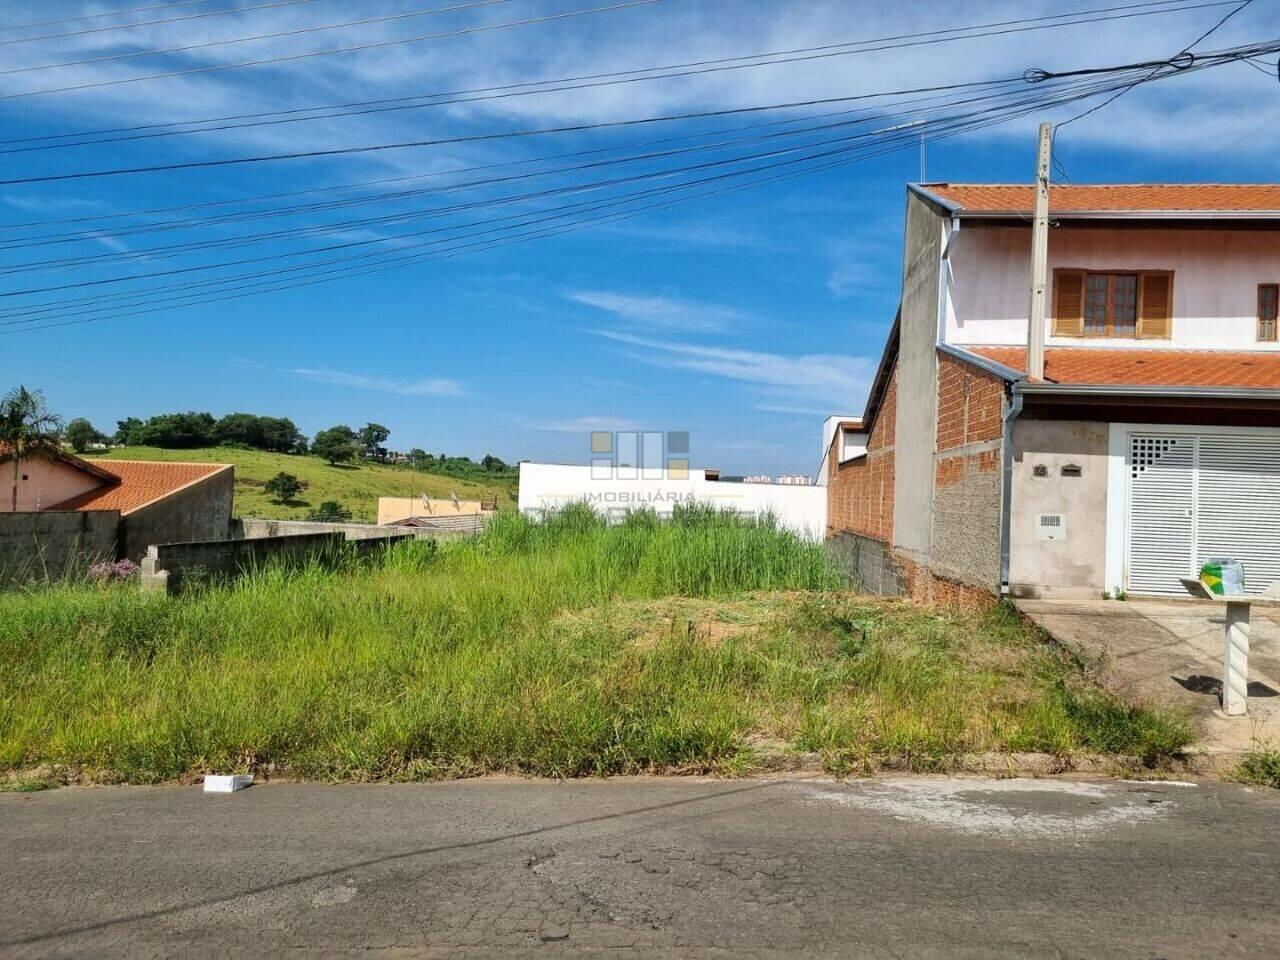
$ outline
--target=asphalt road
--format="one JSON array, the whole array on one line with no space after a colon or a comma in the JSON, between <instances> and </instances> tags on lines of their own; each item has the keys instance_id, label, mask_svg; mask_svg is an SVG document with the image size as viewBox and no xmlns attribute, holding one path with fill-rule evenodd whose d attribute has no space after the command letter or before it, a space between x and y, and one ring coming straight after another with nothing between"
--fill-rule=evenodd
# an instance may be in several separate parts
<instances>
[{"instance_id":1,"label":"asphalt road","mask_svg":"<svg viewBox=\"0 0 1280 960\"><path fill-rule=\"evenodd\" d=\"M722 781L639 779L562 783L486 779L427 785L261 785L234 795L204 795L196 788L73 788L28 795L0 794L0 956L349 956L777 956L793 954L890 957L1275 957L1280 950L1280 793L1231 785L1009 780L887 780L841 784L824 779Z\"/></svg>"}]
</instances>

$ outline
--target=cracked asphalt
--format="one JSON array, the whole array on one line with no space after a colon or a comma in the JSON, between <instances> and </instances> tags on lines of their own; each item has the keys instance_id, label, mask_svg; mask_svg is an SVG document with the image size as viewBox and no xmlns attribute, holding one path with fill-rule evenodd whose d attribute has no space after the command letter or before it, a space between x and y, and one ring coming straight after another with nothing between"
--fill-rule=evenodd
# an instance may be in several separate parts
<instances>
[{"instance_id":1,"label":"cracked asphalt","mask_svg":"<svg viewBox=\"0 0 1280 960\"><path fill-rule=\"evenodd\" d=\"M100 787L0 795L0 954L7 957L304 955L311 956L679 956L1074 957L1143 958L1276 956L1280 939L1280 793L1229 785L1066 780L894 779L840 783L813 777L770 780L620 779L561 783L500 778L417 785L261 785L233 795L204 795L195 787Z\"/></svg>"}]
</instances>

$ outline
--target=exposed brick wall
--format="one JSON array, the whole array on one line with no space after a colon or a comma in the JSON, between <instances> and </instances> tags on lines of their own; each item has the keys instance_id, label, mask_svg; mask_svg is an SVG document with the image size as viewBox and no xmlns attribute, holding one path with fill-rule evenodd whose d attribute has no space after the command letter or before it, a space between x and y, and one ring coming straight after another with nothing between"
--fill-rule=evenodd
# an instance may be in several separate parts
<instances>
[{"instance_id":1,"label":"exposed brick wall","mask_svg":"<svg viewBox=\"0 0 1280 960\"><path fill-rule=\"evenodd\" d=\"M926 565L918 564L899 554L896 558L906 583L906 593L913 600L919 603L949 608L969 610L987 610L998 604L998 593L990 589L942 576Z\"/></svg>"},{"instance_id":2,"label":"exposed brick wall","mask_svg":"<svg viewBox=\"0 0 1280 960\"><path fill-rule=\"evenodd\" d=\"M925 604L971 609L988 607L997 601L999 586L999 549L1005 388L1001 379L959 359L940 354L936 395L927 399L937 403L937 428L932 477L912 478L912 482L928 484L932 487L932 526L928 558L893 548L895 463L894 442L899 398L897 370L893 373L868 440L867 456L843 465L838 463L838 434L828 463L828 536L834 552L862 588L885 593L902 593Z\"/></svg>"},{"instance_id":3,"label":"exposed brick wall","mask_svg":"<svg viewBox=\"0 0 1280 960\"><path fill-rule=\"evenodd\" d=\"M855 534L890 543L893 535L894 471L894 444L897 398L897 372L891 377L869 437L865 456L845 464L840 464L838 454L841 439L838 430L829 455L827 537L843 533Z\"/></svg>"},{"instance_id":4,"label":"exposed brick wall","mask_svg":"<svg viewBox=\"0 0 1280 960\"><path fill-rule=\"evenodd\" d=\"M1000 378L968 363L947 355L940 355L938 374L938 413L936 447L937 451L951 450L977 442L1001 439L1003 430L1004 383Z\"/></svg>"},{"instance_id":5,"label":"exposed brick wall","mask_svg":"<svg viewBox=\"0 0 1280 960\"><path fill-rule=\"evenodd\" d=\"M1003 422L1005 395L1004 382L984 369L940 353L937 388L938 409L929 572L960 590L959 595L950 587L929 586L928 594L967 605L963 593L977 588L995 595L999 589L1000 574L999 559L1001 505Z\"/></svg>"}]
</instances>

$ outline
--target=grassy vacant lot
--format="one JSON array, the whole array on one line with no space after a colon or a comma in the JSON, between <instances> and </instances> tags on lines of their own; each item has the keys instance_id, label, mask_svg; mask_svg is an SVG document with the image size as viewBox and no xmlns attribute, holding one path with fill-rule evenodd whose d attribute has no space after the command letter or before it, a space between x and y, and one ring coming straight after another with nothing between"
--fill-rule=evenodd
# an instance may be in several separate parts
<instances>
[{"instance_id":1,"label":"grassy vacant lot","mask_svg":"<svg viewBox=\"0 0 1280 960\"><path fill-rule=\"evenodd\" d=\"M569 510L539 526L514 513L498 517L480 539L444 546L410 543L372 564L292 572L266 570L232 585L173 598L141 594L128 586L56 585L0 595L0 771L62 765L85 778L148 782L212 771L270 771L311 778L420 778L502 770L564 776L650 771L748 772L767 751L816 751L832 771L858 771L889 757L918 769L945 769L963 752L1127 753L1156 762L1178 751L1191 738L1185 720L1125 704L1089 682L1078 667L1010 613L946 614L843 592L821 549L767 526L693 510L666 524L642 513L607 529L587 511Z\"/></svg>"},{"instance_id":2,"label":"grassy vacant lot","mask_svg":"<svg viewBox=\"0 0 1280 960\"><path fill-rule=\"evenodd\" d=\"M483 483L377 464L329 465L319 458L222 447L182 450L172 450L150 447L122 447L105 454L106 459L234 463L236 476L235 507L236 516L278 519L304 519L309 510L328 500L336 500L352 510L354 521L375 522L378 496L415 496L422 493L435 497L447 497L454 490L461 499L496 498L500 509L514 506L515 480L506 478ZM306 486L299 500L284 504L274 502L262 488L268 479L283 471L298 477Z\"/></svg>"}]
</instances>

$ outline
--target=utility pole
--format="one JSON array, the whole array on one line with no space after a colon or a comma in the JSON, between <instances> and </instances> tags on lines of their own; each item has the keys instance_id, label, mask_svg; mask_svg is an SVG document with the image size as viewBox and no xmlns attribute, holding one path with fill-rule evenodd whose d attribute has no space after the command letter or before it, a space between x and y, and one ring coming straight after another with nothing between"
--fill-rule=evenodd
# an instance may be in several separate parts
<instances>
[{"instance_id":1,"label":"utility pole","mask_svg":"<svg viewBox=\"0 0 1280 960\"><path fill-rule=\"evenodd\" d=\"M1027 373L1031 378L1044 379L1045 358L1048 232L1049 208L1049 179L1052 143L1052 127L1048 122L1040 124L1035 189L1035 198L1031 258L1031 275L1028 319Z\"/></svg>"}]
</instances>

